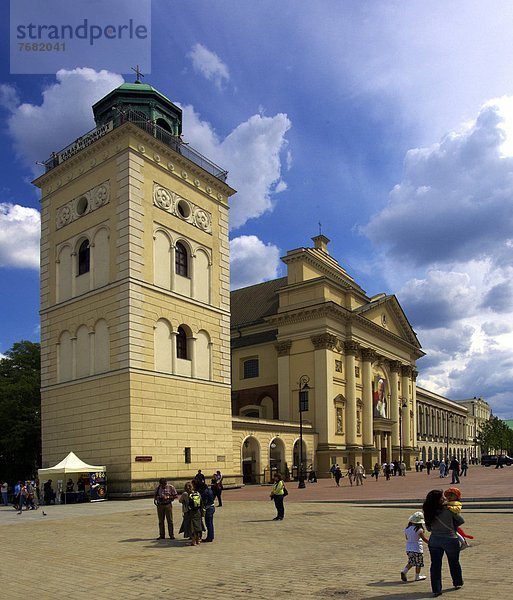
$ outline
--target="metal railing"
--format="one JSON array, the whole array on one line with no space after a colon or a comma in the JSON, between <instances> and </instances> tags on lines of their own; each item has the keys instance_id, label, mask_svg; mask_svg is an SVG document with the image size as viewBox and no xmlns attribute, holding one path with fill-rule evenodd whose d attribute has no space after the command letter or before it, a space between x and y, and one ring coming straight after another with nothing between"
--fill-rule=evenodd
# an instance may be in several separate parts
<instances>
[{"instance_id":1,"label":"metal railing","mask_svg":"<svg viewBox=\"0 0 513 600\"><path fill-rule=\"evenodd\" d=\"M118 110L112 121L114 129L129 121L157 139L210 174L224 182L226 181L228 173L216 164L208 159L181 139L179 136L173 134L149 119L143 113L130 109L124 111ZM65 151L77 144L77 151L90 144L87 143L81 144L81 140L92 139L91 144L97 139L94 135L98 128L97 127L79 138L74 142L59 152L53 153L51 157L44 162L46 172L54 168L67 159L61 156Z\"/></svg>"}]
</instances>

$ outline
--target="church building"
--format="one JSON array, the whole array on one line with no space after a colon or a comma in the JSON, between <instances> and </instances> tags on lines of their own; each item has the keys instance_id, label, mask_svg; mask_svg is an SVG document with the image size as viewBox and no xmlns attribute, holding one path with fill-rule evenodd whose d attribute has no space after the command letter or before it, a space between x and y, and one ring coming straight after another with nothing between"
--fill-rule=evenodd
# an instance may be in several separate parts
<instances>
[{"instance_id":1,"label":"church building","mask_svg":"<svg viewBox=\"0 0 513 600\"><path fill-rule=\"evenodd\" d=\"M320 473L327 473L334 462L344 468L359 462L370 470L375 463L403 459L409 466L416 457L416 360L424 354L415 334L395 296L381 294L370 297L329 253L327 236L319 235L313 238L313 246L289 251L282 259L288 269L285 277L232 292L231 308L232 382L232 397L234 412L234 433L242 428L246 434L241 451L246 480L262 472L261 463L283 469L285 464L297 469L300 455L297 424L300 419L300 394L306 382L310 402L303 408L301 416L308 428L303 438L304 468L313 464ZM274 456L271 461L266 459L268 435L256 427L247 427L251 418L279 424L296 424L293 433L277 432L270 445Z\"/></svg>"},{"instance_id":2,"label":"church building","mask_svg":"<svg viewBox=\"0 0 513 600\"><path fill-rule=\"evenodd\" d=\"M163 475L179 486L201 469L207 475L221 469L227 483L268 481L275 468L296 477L300 466L313 466L322 477L336 461L344 468L359 462L368 470L377 462L404 460L410 467L418 454L418 426L426 444L422 454L431 453L431 404L437 404L436 455L443 452L444 423L456 423L463 439L466 407L429 393L423 393L421 419L417 415L416 362L424 353L395 295L369 296L329 253L327 236L314 236L312 246L290 250L283 258L286 276L229 293L228 200L235 192L226 182L228 173L182 141L182 110L152 86L137 81L123 84L92 106L96 127L50 157L35 184L41 189L41 311L43 468L57 463L72 450L86 462L107 465L110 493L131 496L148 492Z\"/></svg>"}]
</instances>

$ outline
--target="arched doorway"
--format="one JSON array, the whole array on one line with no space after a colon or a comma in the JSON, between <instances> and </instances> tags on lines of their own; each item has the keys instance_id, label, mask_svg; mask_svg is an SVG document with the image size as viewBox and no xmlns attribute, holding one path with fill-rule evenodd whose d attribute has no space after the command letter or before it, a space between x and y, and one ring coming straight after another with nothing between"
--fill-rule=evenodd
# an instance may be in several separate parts
<instances>
[{"instance_id":1,"label":"arched doorway","mask_svg":"<svg viewBox=\"0 0 513 600\"><path fill-rule=\"evenodd\" d=\"M286 464L285 459L285 445L283 441L279 438L274 438L271 442L269 448L269 459L271 474L272 479L272 473L278 471L285 477Z\"/></svg>"},{"instance_id":2,"label":"arched doorway","mask_svg":"<svg viewBox=\"0 0 513 600\"><path fill-rule=\"evenodd\" d=\"M250 435L244 441L242 445L242 464L243 484L260 483L260 446L258 440Z\"/></svg>"},{"instance_id":3,"label":"arched doorway","mask_svg":"<svg viewBox=\"0 0 513 600\"><path fill-rule=\"evenodd\" d=\"M430 460L431 461L433 457L432 454L432 450L431 445L428 449L428 460Z\"/></svg>"},{"instance_id":4,"label":"arched doorway","mask_svg":"<svg viewBox=\"0 0 513 600\"><path fill-rule=\"evenodd\" d=\"M300 440L298 439L294 442L293 453L293 463L292 474L295 480L298 478L300 465ZM306 475L308 465L306 464L307 458L307 450L305 441L303 439L302 444L302 451L303 469L303 473Z\"/></svg>"}]
</instances>

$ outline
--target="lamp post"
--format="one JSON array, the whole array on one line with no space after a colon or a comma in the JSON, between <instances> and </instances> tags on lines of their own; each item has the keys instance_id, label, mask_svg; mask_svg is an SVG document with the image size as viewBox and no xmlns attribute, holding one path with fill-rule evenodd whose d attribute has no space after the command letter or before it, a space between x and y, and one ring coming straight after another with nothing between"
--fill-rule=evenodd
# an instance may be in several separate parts
<instances>
[{"instance_id":1,"label":"lamp post","mask_svg":"<svg viewBox=\"0 0 513 600\"><path fill-rule=\"evenodd\" d=\"M408 405L404 398L400 408L399 419L399 426L400 432L399 430L400 444L400 454L399 459L400 465L403 461L403 441L402 428L403 410L408 407Z\"/></svg>"},{"instance_id":2,"label":"lamp post","mask_svg":"<svg viewBox=\"0 0 513 600\"><path fill-rule=\"evenodd\" d=\"M299 463L298 474L298 488L305 488L305 478L303 468L303 432L302 411L308 411L308 392L310 388L308 385L310 378L306 375L302 375L299 379L298 383L299 393L299 411L300 433Z\"/></svg>"}]
</instances>

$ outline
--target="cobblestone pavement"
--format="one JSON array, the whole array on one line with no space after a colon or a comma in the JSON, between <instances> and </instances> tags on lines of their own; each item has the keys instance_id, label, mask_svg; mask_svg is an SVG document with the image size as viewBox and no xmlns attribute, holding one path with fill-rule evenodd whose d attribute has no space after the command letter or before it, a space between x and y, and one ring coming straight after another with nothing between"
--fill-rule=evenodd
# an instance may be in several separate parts
<instances>
[{"instance_id":1,"label":"cobblestone pavement","mask_svg":"<svg viewBox=\"0 0 513 600\"><path fill-rule=\"evenodd\" d=\"M431 597L429 581L403 584L398 575L405 563L403 531L412 507L371 507L347 503L287 501L297 494L292 490L286 501L286 519L281 522L272 521L276 511L270 501L251 500L239 501L235 490L225 493L225 504L215 512L216 538L214 543L190 548L182 539L158 541L155 509L150 499L120 502L49 507L24 513L18 516L12 508L0 508L0 532L3 550L0 565L1 596L10 600L32 596L42 599L92 598L96 600L131 599L206 595L224 599L252 597L256 599L301 598L360 600L418 600ZM492 508L467 509L465 529L476 537L473 547L461 554L465 584L459 592L452 589L446 563L444 567L444 587L450 600L509 600L512 596L509 563L512 550L513 508L496 509ZM504 470L496 473L504 485L497 491L500 497L512 495L511 477L513 472ZM253 494L264 497L270 489L253 488ZM177 530L180 519L176 505L174 519ZM428 574L429 556L427 552L425 574Z\"/></svg>"}]
</instances>

